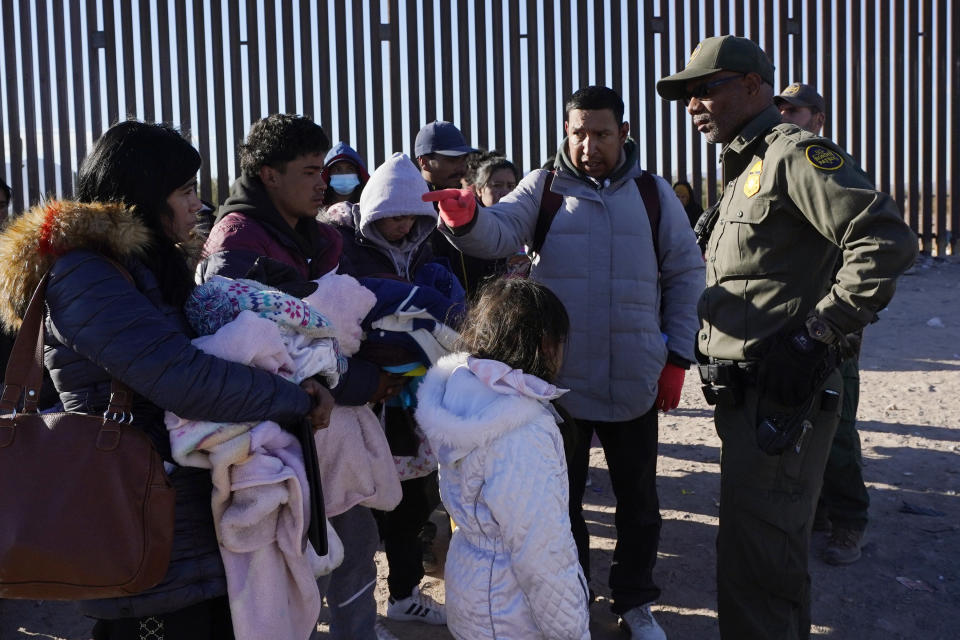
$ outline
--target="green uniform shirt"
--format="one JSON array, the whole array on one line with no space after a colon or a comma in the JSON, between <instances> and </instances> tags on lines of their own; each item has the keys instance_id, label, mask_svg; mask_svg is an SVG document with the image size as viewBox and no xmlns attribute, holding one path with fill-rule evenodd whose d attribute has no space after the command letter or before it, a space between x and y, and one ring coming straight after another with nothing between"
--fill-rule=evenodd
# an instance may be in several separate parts
<instances>
[{"instance_id":1,"label":"green uniform shirt","mask_svg":"<svg viewBox=\"0 0 960 640\"><path fill-rule=\"evenodd\" d=\"M721 159L725 184L719 206L718 221L711 234L706 251L706 288L697 305L701 327L697 337L699 352L718 359L755 360L762 356L772 335L800 326L811 311L815 311L837 331L850 333L873 321L895 292L895 279L914 261L918 243L890 196L875 190L868 177L845 152L830 141L780 121L779 111L772 105L744 127L739 136L722 150ZM838 258L841 265L834 278Z\"/></svg>"}]
</instances>

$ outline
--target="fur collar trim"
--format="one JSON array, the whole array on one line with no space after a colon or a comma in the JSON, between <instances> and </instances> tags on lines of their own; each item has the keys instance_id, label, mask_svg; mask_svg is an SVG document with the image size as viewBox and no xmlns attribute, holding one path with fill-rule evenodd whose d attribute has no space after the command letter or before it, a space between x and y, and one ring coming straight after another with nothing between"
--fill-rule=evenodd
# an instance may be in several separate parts
<instances>
[{"instance_id":1,"label":"fur collar trim","mask_svg":"<svg viewBox=\"0 0 960 640\"><path fill-rule=\"evenodd\" d=\"M86 249L98 251L118 260L144 253L150 239L150 231L131 209L121 203L86 203L52 200L37 205L11 221L0 236L0 289L6 294L0 297L0 320L8 329L18 330L30 299L42 277L59 257L75 249Z\"/></svg>"},{"instance_id":2,"label":"fur collar trim","mask_svg":"<svg viewBox=\"0 0 960 640\"><path fill-rule=\"evenodd\" d=\"M554 421L552 414L544 404L530 397L497 393L466 368L468 354L456 353L441 358L427 373L418 391L417 421L434 447L450 452L450 459L460 458L474 449L485 446L503 434L536 421ZM455 386L447 386L456 371Z\"/></svg>"}]
</instances>

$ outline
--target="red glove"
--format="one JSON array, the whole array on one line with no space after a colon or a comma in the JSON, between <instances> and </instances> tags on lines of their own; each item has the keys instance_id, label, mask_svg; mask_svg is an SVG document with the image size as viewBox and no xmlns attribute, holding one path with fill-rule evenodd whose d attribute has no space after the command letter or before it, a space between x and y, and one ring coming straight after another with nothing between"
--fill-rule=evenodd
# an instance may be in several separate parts
<instances>
[{"instance_id":1,"label":"red glove","mask_svg":"<svg viewBox=\"0 0 960 640\"><path fill-rule=\"evenodd\" d=\"M451 229L469 224L475 215L476 205L475 193L470 189L445 189L422 194L422 200L426 202L438 202L439 214L444 223Z\"/></svg>"},{"instance_id":2,"label":"red glove","mask_svg":"<svg viewBox=\"0 0 960 640\"><path fill-rule=\"evenodd\" d=\"M676 408L679 404L682 388L685 376L685 369L668 362L664 367L660 375L658 383L658 392L655 404L656 407L665 413Z\"/></svg>"}]
</instances>

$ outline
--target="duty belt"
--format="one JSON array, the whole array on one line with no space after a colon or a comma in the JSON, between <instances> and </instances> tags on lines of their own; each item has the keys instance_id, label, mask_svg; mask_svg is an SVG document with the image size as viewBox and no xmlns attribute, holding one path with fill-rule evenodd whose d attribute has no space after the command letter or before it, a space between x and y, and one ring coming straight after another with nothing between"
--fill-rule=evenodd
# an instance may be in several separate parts
<instances>
[{"instance_id":1,"label":"duty belt","mask_svg":"<svg viewBox=\"0 0 960 640\"><path fill-rule=\"evenodd\" d=\"M710 358L707 363L698 364L698 370L702 383L702 391L707 402L712 405L736 406L742 402L744 388L756 382L756 363L751 361L739 361Z\"/></svg>"},{"instance_id":2,"label":"duty belt","mask_svg":"<svg viewBox=\"0 0 960 640\"><path fill-rule=\"evenodd\" d=\"M697 365L701 380L705 384L728 385L743 385L754 381L757 363L753 361L739 361L710 358L707 363Z\"/></svg>"}]
</instances>

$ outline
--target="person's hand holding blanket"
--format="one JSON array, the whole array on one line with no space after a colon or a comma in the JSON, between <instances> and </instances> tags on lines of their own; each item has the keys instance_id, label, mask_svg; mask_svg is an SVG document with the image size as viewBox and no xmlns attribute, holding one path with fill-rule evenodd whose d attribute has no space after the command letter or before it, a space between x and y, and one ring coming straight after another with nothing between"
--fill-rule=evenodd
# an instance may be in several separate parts
<instances>
[{"instance_id":1,"label":"person's hand holding blanket","mask_svg":"<svg viewBox=\"0 0 960 640\"><path fill-rule=\"evenodd\" d=\"M313 401L313 406L307 417L315 431L329 427L330 418L335 402L333 397L329 390L317 381L311 378L307 378L301 382L300 386L310 395Z\"/></svg>"}]
</instances>

